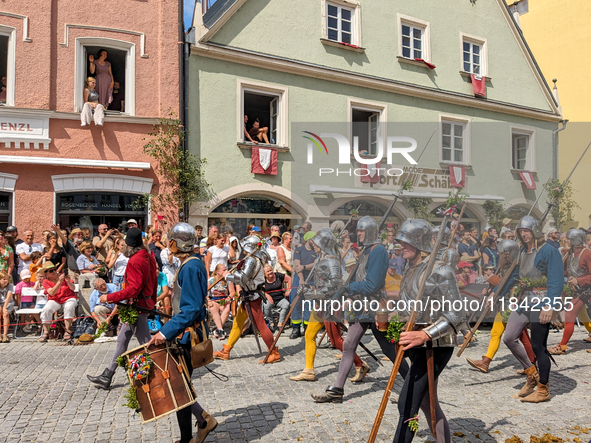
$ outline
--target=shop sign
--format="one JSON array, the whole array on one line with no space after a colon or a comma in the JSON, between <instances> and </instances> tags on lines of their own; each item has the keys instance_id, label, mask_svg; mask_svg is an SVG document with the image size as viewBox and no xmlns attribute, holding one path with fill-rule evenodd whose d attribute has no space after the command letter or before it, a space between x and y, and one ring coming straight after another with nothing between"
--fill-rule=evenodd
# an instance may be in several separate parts
<instances>
[{"instance_id":1,"label":"shop sign","mask_svg":"<svg viewBox=\"0 0 591 443\"><path fill-rule=\"evenodd\" d=\"M21 148L30 149L32 143L34 149L48 149L50 140L49 137L49 116L30 115L30 113L22 113L18 111L13 111L8 113L3 110L0 113L0 142L3 142L6 148L10 148L14 142L14 148Z\"/></svg>"},{"instance_id":2,"label":"shop sign","mask_svg":"<svg viewBox=\"0 0 591 443\"><path fill-rule=\"evenodd\" d=\"M449 169L433 168L416 168L411 177L413 187L415 191L427 191L431 192L451 190L452 188L450 181ZM398 176L390 176L386 174L380 174L379 182L371 183L363 183L358 176L356 179L356 187L376 189L387 190L397 190L407 178L413 169L413 166L392 166L399 168L404 171L402 175Z\"/></svg>"}]
</instances>

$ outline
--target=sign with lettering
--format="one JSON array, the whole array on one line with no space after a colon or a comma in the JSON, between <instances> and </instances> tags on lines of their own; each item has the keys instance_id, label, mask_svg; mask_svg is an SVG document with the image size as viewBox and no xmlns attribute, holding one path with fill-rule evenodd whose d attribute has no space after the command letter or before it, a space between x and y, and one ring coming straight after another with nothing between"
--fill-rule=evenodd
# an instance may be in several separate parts
<instances>
[{"instance_id":1,"label":"sign with lettering","mask_svg":"<svg viewBox=\"0 0 591 443\"><path fill-rule=\"evenodd\" d=\"M450 181L449 169L433 168L416 168L411 178L413 187L415 191L446 192L452 189ZM394 168L398 168L402 170L403 174L398 176L390 175L386 173L380 173L380 177L379 182L373 183L363 183L358 177L356 180L356 187L396 191L407 178L412 170L412 166L391 166Z\"/></svg>"},{"instance_id":2,"label":"sign with lettering","mask_svg":"<svg viewBox=\"0 0 591 443\"><path fill-rule=\"evenodd\" d=\"M139 196L131 194L99 194L65 194L59 195L59 212L72 211L110 212L116 211L121 212L144 212L145 208L143 204L135 202Z\"/></svg>"},{"instance_id":3,"label":"sign with lettering","mask_svg":"<svg viewBox=\"0 0 591 443\"><path fill-rule=\"evenodd\" d=\"M0 142L4 143L4 148L19 148L30 149L32 144L34 149L48 149L51 140L49 137L49 116L43 112L0 109Z\"/></svg>"}]
</instances>

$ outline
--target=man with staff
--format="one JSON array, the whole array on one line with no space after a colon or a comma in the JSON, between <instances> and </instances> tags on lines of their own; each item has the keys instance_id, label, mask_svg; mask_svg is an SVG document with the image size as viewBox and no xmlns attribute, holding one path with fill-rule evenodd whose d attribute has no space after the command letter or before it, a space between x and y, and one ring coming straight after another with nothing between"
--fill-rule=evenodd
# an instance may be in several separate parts
<instances>
[{"instance_id":1,"label":"man with staff","mask_svg":"<svg viewBox=\"0 0 591 443\"><path fill-rule=\"evenodd\" d=\"M193 248L197 241L197 236L193 227L186 223L176 223L168 234L169 248L172 254L182 262L181 266L177 272L174 280L172 304L174 315L150 341L147 346L154 345L158 346L167 341L172 342L175 338L180 337L178 341L188 370L189 380L193 372L191 356L191 338L187 328L200 324L204 327L194 328L202 342L207 329L203 324L207 317L206 303L207 285L207 274L201 256L193 253ZM176 413L181 435L181 439L176 443L202 443L210 432L216 428L218 423L216 419L204 410L196 400L192 405L179 410ZM191 414L197 419L197 432L193 437Z\"/></svg>"}]
</instances>

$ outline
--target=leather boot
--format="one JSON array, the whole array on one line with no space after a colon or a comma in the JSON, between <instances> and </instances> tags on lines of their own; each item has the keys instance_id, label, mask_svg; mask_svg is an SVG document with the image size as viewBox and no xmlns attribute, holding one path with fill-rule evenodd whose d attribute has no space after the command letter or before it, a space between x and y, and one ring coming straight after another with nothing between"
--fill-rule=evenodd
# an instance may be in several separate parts
<instances>
[{"instance_id":1,"label":"leather boot","mask_svg":"<svg viewBox=\"0 0 591 443\"><path fill-rule=\"evenodd\" d=\"M311 394L312 397L316 403L342 403L344 394L344 389L331 386L329 386L323 394Z\"/></svg>"},{"instance_id":2,"label":"leather boot","mask_svg":"<svg viewBox=\"0 0 591 443\"><path fill-rule=\"evenodd\" d=\"M230 358L230 352L232 348L224 344L222 350L214 352L213 354L214 358L224 360L229 360Z\"/></svg>"},{"instance_id":3,"label":"leather boot","mask_svg":"<svg viewBox=\"0 0 591 443\"><path fill-rule=\"evenodd\" d=\"M217 420L211 415L205 411L203 411L202 416L206 420L206 425L203 429L197 426L197 431L190 443L202 443L206 438L211 431L215 430L218 425Z\"/></svg>"},{"instance_id":4,"label":"leather boot","mask_svg":"<svg viewBox=\"0 0 591 443\"><path fill-rule=\"evenodd\" d=\"M351 382L360 382L365 378L366 374L370 371L370 367L365 362L361 362L363 363L361 367L356 367L356 372L355 376L350 379Z\"/></svg>"},{"instance_id":5,"label":"leather boot","mask_svg":"<svg viewBox=\"0 0 591 443\"><path fill-rule=\"evenodd\" d=\"M115 372L111 371L107 368L103 372L101 375L95 377L93 376L87 375L87 378L99 388L107 390L109 389Z\"/></svg>"},{"instance_id":6,"label":"leather boot","mask_svg":"<svg viewBox=\"0 0 591 443\"><path fill-rule=\"evenodd\" d=\"M314 381L316 380L315 373L314 369L304 369L301 373L295 376L290 377L290 380L295 381Z\"/></svg>"},{"instance_id":7,"label":"leather boot","mask_svg":"<svg viewBox=\"0 0 591 443\"><path fill-rule=\"evenodd\" d=\"M542 402L549 401L551 397L549 391L549 384L544 385L538 382L537 388L534 392L526 397L521 398L521 402L525 402L538 403Z\"/></svg>"},{"instance_id":8,"label":"leather boot","mask_svg":"<svg viewBox=\"0 0 591 443\"><path fill-rule=\"evenodd\" d=\"M531 366L531 367L525 370L526 376L527 374L527 379L525 385L521 389L517 395L517 397L525 397L531 394L534 390L539 381L539 375L535 366Z\"/></svg>"},{"instance_id":9,"label":"leather boot","mask_svg":"<svg viewBox=\"0 0 591 443\"><path fill-rule=\"evenodd\" d=\"M477 361L475 360L471 360L470 358L466 358L466 359L470 365L484 373L488 373L489 367L489 365L492 360L485 356L482 356L482 359Z\"/></svg>"},{"instance_id":10,"label":"leather boot","mask_svg":"<svg viewBox=\"0 0 591 443\"><path fill-rule=\"evenodd\" d=\"M267 364L278 362L281 360L281 357L278 351L278 349L279 348L275 347L269 356L269 359L267 360ZM264 360L264 359L260 361L259 360L259 364L262 364Z\"/></svg>"},{"instance_id":11,"label":"leather boot","mask_svg":"<svg viewBox=\"0 0 591 443\"><path fill-rule=\"evenodd\" d=\"M291 339L296 339L302 337L301 329L299 324L293 326L291 334L289 337Z\"/></svg>"}]
</instances>

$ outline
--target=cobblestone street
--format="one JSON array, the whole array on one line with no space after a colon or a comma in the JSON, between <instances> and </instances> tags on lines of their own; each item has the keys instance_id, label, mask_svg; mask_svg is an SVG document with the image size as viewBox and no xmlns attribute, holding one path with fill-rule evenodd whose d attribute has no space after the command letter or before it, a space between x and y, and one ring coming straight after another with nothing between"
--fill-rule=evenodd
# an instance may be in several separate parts
<instances>
[{"instance_id":1,"label":"cobblestone street","mask_svg":"<svg viewBox=\"0 0 591 443\"><path fill-rule=\"evenodd\" d=\"M216 417L220 423L207 442L362 442L367 440L392 364L384 360L384 367L379 367L360 350L360 356L372 366L369 376L361 384L346 383L344 404L316 405L309 394L320 392L335 380L338 363L333 349L320 347L316 360L317 382L291 382L288 377L297 373L304 367L303 341L291 341L286 336L279 341L283 362L263 367L257 363L256 345L252 337L240 340L232 353L232 361L215 361L210 368L231 378L228 382L220 382L203 368L194 372L193 379L202 406ZM27 339L19 339L0 346L0 373L3 382L0 386L0 442L173 442L179 437L175 414L142 426L139 418L123 405L126 382L122 371L118 370L111 391L96 390L87 380L86 374L100 374L111 357L116 344L109 343L70 347L54 342L42 345ZM526 379L516 374L517 363L503 344L492 365L490 374L482 374L471 368L463 358L454 357L440 378L439 391L442 406L450 422L454 442L494 442L517 436L529 443L531 435L550 433L567 441L589 442L591 431L575 429L591 426L589 407L591 403L591 355L584 351L591 346L582 341L587 335L583 328L577 328L570 344L572 350L565 356L557 356L558 368L553 365L550 382L552 401L540 404L525 404L511 397ZM391 442L398 415L396 405L389 403L377 441ZM488 342L489 333L485 331L478 335L477 343L466 351L465 356L480 358ZM421 419L417 441L433 441L426 433L426 423ZM368 332L363 341L381 358L378 345ZM549 342L552 346L560 341L561 334L551 332ZM221 349L221 343L216 340L215 347Z\"/></svg>"}]
</instances>

